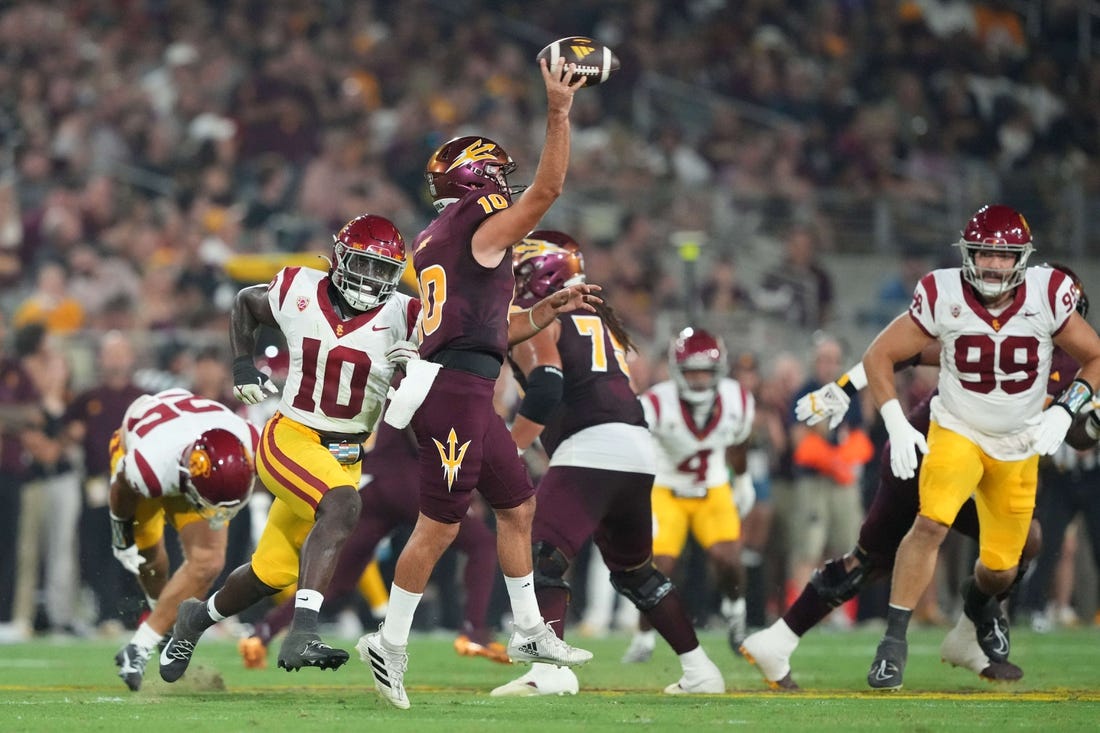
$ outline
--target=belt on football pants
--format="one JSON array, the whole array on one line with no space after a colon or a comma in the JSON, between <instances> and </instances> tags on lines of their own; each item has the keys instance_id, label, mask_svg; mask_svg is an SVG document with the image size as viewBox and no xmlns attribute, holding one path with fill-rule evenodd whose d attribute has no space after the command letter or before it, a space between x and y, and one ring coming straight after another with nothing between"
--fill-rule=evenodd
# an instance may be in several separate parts
<instances>
[{"instance_id":1,"label":"belt on football pants","mask_svg":"<svg viewBox=\"0 0 1100 733\"><path fill-rule=\"evenodd\" d=\"M486 352L450 349L443 349L427 357L428 361L438 364L444 368L458 370L494 380L499 376L502 363L501 357Z\"/></svg>"}]
</instances>

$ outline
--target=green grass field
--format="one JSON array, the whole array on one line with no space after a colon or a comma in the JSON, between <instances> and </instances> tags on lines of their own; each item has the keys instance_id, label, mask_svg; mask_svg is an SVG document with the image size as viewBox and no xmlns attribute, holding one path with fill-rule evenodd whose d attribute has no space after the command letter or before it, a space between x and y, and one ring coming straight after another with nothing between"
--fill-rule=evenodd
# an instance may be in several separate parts
<instances>
[{"instance_id":1,"label":"green grass field","mask_svg":"<svg viewBox=\"0 0 1100 733\"><path fill-rule=\"evenodd\" d=\"M407 712L391 708L376 695L366 666L359 662L351 640L345 640L353 660L337 672L308 669L291 674L271 667L266 670L244 670L231 640L208 639L199 646L188 675L172 686L161 682L152 661L142 691L131 694L116 676L112 658L120 642L43 640L0 647L0 731L142 731L148 733L259 731L512 731L711 730L818 731L888 730L893 731L993 730L1096 731L1100 726L1100 630L1085 629L1042 635L1014 629L1013 658L1026 672L1023 680L1010 686L993 686L970 673L941 663L937 652L944 630L914 630L904 691L893 693L871 693L864 681L880 632L811 633L793 658L794 676L804 691L785 695L766 691L756 669L731 654L720 634L705 633L702 642L726 675L727 695L669 697L660 691L680 675L672 650L660 646L648 665L623 665L618 661L628 642L625 634L581 644L595 651L596 660L580 670L581 692L577 697L491 699L487 692L525 670L456 656L449 636L414 637L407 685L412 707Z\"/></svg>"}]
</instances>

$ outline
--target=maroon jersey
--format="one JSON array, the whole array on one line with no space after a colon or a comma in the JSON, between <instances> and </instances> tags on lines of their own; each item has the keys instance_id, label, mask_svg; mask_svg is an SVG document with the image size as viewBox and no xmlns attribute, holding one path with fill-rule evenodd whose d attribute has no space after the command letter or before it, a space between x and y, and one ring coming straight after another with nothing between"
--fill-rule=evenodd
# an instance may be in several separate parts
<instances>
[{"instance_id":1,"label":"maroon jersey","mask_svg":"<svg viewBox=\"0 0 1100 733\"><path fill-rule=\"evenodd\" d=\"M426 359L444 349L481 352L493 355L502 362L507 349L508 314L514 288L511 253L507 252L496 268L485 268L473 258L471 243L474 232L487 217L508 206L508 200L499 194L484 194L475 190L449 206L416 237L414 248L414 265L417 272L422 309L420 328L420 355Z\"/></svg>"},{"instance_id":2,"label":"maroon jersey","mask_svg":"<svg viewBox=\"0 0 1100 733\"><path fill-rule=\"evenodd\" d=\"M544 447L550 456L562 441L583 429L596 425L615 422L646 427L644 415L624 369L625 354L599 316L586 311L578 310L558 316L561 329L557 344L563 368L563 402L547 422L541 438ZM523 385L521 370L516 367L514 373Z\"/></svg>"},{"instance_id":3,"label":"maroon jersey","mask_svg":"<svg viewBox=\"0 0 1100 733\"><path fill-rule=\"evenodd\" d=\"M1079 369L1078 363L1062 348L1055 346L1052 355L1052 361L1049 379L1047 385L1048 396L1055 397L1063 391L1074 379Z\"/></svg>"},{"instance_id":4,"label":"maroon jersey","mask_svg":"<svg viewBox=\"0 0 1100 733\"><path fill-rule=\"evenodd\" d=\"M110 453L108 447L113 433L122 423L124 414L131 403L147 391L131 384L119 389L102 386L92 388L78 395L68 406L63 419L65 423L79 421L84 423L85 431L82 444L87 476L106 476L109 472Z\"/></svg>"}]
</instances>

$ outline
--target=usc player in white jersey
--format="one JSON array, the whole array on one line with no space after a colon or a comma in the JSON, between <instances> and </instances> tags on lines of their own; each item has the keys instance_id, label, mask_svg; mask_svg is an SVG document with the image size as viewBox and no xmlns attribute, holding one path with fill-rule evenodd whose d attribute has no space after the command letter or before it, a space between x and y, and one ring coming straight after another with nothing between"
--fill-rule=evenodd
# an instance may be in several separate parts
<instances>
[{"instance_id":1,"label":"usc player in white jersey","mask_svg":"<svg viewBox=\"0 0 1100 733\"><path fill-rule=\"evenodd\" d=\"M1004 205L989 205L974 213L958 242L964 266L933 271L918 283L909 310L886 327L869 347L862 362L871 391L889 432L891 471L903 480L914 475L918 450L926 453L919 476L920 512L897 550L886 630L867 678L873 689L900 689L907 657L906 633L911 611L931 579L940 545L964 502L974 494L979 518L979 553L974 580L965 590L964 612L975 624L979 644L992 662L1003 662L1009 653L1008 629L995 597L1013 582L1035 504L1038 456L1052 454L1063 441L1076 413L1089 402L1100 379L1100 337L1076 311L1078 292L1070 277L1055 268L1025 266L1033 249L1030 229L1022 214ZM927 439L906 420L896 396L894 367L938 340L941 350L938 394L931 403L931 421ZM1044 402L1054 344L1062 348L1082 366L1074 382L1044 411Z\"/></svg>"},{"instance_id":2,"label":"usc player in white jersey","mask_svg":"<svg viewBox=\"0 0 1100 733\"><path fill-rule=\"evenodd\" d=\"M749 513L755 500L755 490L747 466L747 441L751 432L755 409L754 397L735 380L728 378L727 352L721 339L702 329L687 328L670 342L669 369L672 379L656 384L639 397L656 447L657 469L652 492L654 565L667 576L672 574L690 531L702 548L715 571L723 598L722 609L729 625L728 642L736 653L746 634L746 609L742 592L745 574L740 559L741 517ZM623 662L642 662L648 660L656 644L655 633L643 623L624 656ZM731 490L731 469L736 475Z\"/></svg>"},{"instance_id":3,"label":"usc player in white jersey","mask_svg":"<svg viewBox=\"0 0 1100 733\"><path fill-rule=\"evenodd\" d=\"M137 576L152 611L127 644L114 657L120 676L132 691L140 690L146 665L154 648L173 626L180 601L206 593L223 568L227 541L226 523L247 503L254 481L253 457L259 434L253 426L220 403L197 396L184 389L173 389L137 398L127 410L109 445L111 480L109 503L113 552L122 565ZM164 542L164 523L169 522L180 536L184 562L169 578L169 561Z\"/></svg>"},{"instance_id":4,"label":"usc player in white jersey","mask_svg":"<svg viewBox=\"0 0 1100 733\"><path fill-rule=\"evenodd\" d=\"M348 222L336 236L329 273L291 266L280 271L270 284L241 289L232 312L231 341L236 358L234 365L235 394L243 401L255 405L277 389L253 364L257 329L263 324L283 332L291 363L277 411L263 429L256 455L257 474L274 497L265 527L250 562L236 569L206 602L191 598L182 603L172 637L161 654L160 674L169 683L183 676L201 634L210 626L291 585L297 584L294 616L279 653L278 666L289 671L308 666L334 670L348 661L348 652L322 643L318 631L318 613L342 547L359 519L362 445L378 423L395 368L418 352L411 338L420 302L395 291L406 264L405 242L394 224L379 215L362 215Z\"/></svg>"}]
</instances>

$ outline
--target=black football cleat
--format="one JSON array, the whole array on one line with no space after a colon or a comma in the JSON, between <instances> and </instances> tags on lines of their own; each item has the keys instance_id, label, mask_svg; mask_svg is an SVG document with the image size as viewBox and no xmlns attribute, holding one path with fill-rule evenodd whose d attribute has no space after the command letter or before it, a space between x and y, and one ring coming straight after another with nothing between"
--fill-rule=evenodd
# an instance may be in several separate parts
<instances>
[{"instance_id":1,"label":"black football cleat","mask_svg":"<svg viewBox=\"0 0 1100 733\"><path fill-rule=\"evenodd\" d=\"M180 604L175 624L170 638L160 653L160 676L166 682L175 682L185 673L200 637L208 626L209 617L206 611L206 602L195 599L187 599Z\"/></svg>"},{"instance_id":2,"label":"black football cleat","mask_svg":"<svg viewBox=\"0 0 1100 733\"><path fill-rule=\"evenodd\" d=\"M152 650L140 648L133 643L129 643L115 655L115 663L119 668L119 676L125 683L130 690L135 692L140 690L147 662Z\"/></svg>"},{"instance_id":3,"label":"black football cleat","mask_svg":"<svg viewBox=\"0 0 1100 733\"><path fill-rule=\"evenodd\" d=\"M296 671L303 667L316 667L322 669L337 669L347 662L349 658L348 652L334 648L322 642L317 634L302 632L291 632L286 637L281 645L277 666L288 671Z\"/></svg>"},{"instance_id":4,"label":"black football cleat","mask_svg":"<svg viewBox=\"0 0 1100 733\"><path fill-rule=\"evenodd\" d=\"M889 691L901 689L903 682L903 676L907 658L907 641L884 636L878 647L875 658L867 675L868 684L872 689Z\"/></svg>"}]
</instances>

